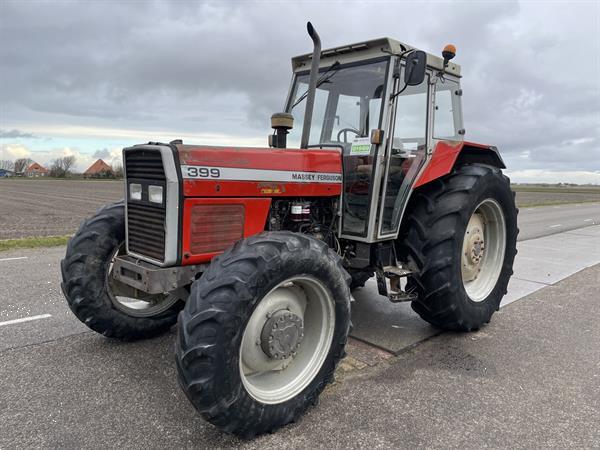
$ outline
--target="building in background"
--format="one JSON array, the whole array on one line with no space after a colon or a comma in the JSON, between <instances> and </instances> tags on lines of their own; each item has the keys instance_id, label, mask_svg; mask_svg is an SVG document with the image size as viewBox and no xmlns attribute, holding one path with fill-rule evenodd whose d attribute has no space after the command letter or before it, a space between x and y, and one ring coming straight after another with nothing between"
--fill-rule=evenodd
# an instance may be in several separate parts
<instances>
[{"instance_id":1,"label":"building in background","mask_svg":"<svg viewBox=\"0 0 600 450\"><path fill-rule=\"evenodd\" d=\"M15 172L11 170L5 169L0 169L0 178L5 177L11 177L15 175Z\"/></svg>"},{"instance_id":2,"label":"building in background","mask_svg":"<svg viewBox=\"0 0 600 450\"><path fill-rule=\"evenodd\" d=\"M49 172L46 168L35 162L34 162L28 166L23 173L24 176L29 177L41 177L48 176Z\"/></svg>"},{"instance_id":3,"label":"building in background","mask_svg":"<svg viewBox=\"0 0 600 450\"><path fill-rule=\"evenodd\" d=\"M83 174L84 178L109 178L114 177L114 172L111 166L109 165L101 159L99 159L91 165Z\"/></svg>"}]
</instances>

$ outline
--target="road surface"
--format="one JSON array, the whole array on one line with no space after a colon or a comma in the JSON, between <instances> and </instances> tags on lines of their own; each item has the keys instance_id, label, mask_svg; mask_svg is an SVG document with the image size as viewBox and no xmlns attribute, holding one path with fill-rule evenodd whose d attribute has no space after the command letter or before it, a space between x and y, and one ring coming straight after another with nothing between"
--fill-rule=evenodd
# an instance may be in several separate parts
<instances>
[{"instance_id":1,"label":"road surface","mask_svg":"<svg viewBox=\"0 0 600 450\"><path fill-rule=\"evenodd\" d=\"M595 266L512 304L495 315L491 325L474 334L442 334L396 356L352 341L337 384L327 390L320 405L297 424L251 442L242 442L218 432L199 418L177 385L172 352L174 333L143 342L119 343L92 333L71 314L60 291L58 262L64 253L64 247L41 249L16 250L0 253L0 421L0 448L49 447L131 447L138 448L241 446L251 448L292 446L453 447L514 446L595 447L600 445L598 429L600 368L598 361L600 309L595 308L600 266ZM582 236L592 236L589 225L600 222L597 205L525 209L520 216L522 236L543 236L557 232L556 228L578 227ZM552 239L558 244L569 232ZM550 227L558 217L561 227Z\"/></svg>"},{"instance_id":2,"label":"road surface","mask_svg":"<svg viewBox=\"0 0 600 450\"><path fill-rule=\"evenodd\" d=\"M600 224L600 203L583 203L581 204L575 204L539 207L521 208L518 217L518 222L520 231L518 240L521 241L549 235L593 225Z\"/></svg>"}]
</instances>

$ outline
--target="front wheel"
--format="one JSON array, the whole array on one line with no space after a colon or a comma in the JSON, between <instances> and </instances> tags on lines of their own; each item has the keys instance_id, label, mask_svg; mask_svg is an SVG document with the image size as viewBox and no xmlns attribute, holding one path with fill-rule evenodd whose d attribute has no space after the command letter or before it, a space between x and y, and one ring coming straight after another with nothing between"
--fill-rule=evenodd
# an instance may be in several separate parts
<instances>
[{"instance_id":1,"label":"front wheel","mask_svg":"<svg viewBox=\"0 0 600 450\"><path fill-rule=\"evenodd\" d=\"M449 175L422 188L414 194L407 211L399 246L410 266L416 273L407 282L407 289L418 293L418 299L412 302L412 307L423 319L440 328L451 330L472 331L490 321L492 315L499 307L501 299L506 293L516 252L517 226L517 210L508 178L497 168L480 165L459 166Z\"/></svg>"},{"instance_id":2,"label":"front wheel","mask_svg":"<svg viewBox=\"0 0 600 450\"><path fill-rule=\"evenodd\" d=\"M268 232L241 241L212 261L208 270L193 284L190 297L179 318L176 359L180 384L192 403L205 419L227 432L246 437L272 431L298 418L308 406L315 403L320 393L332 379L335 367L343 356L350 323L350 301L349 278L342 266L340 258L322 242L301 234L286 232Z\"/></svg>"},{"instance_id":3,"label":"front wheel","mask_svg":"<svg viewBox=\"0 0 600 450\"><path fill-rule=\"evenodd\" d=\"M61 262L62 281L61 286L70 308L79 320L91 329L107 337L130 340L152 337L164 332L176 323L178 313L187 294L185 290L171 293L150 295L132 288L112 277L113 262L116 256L124 251L125 237L125 207L122 201L104 207L93 217L83 223L68 244L65 257Z\"/></svg>"}]
</instances>

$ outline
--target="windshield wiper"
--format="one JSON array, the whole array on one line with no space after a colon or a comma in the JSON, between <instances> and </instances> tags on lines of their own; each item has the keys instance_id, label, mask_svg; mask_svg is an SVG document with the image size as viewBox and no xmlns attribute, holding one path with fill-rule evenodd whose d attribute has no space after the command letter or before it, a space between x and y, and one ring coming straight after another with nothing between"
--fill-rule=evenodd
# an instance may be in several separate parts
<instances>
[{"instance_id":1,"label":"windshield wiper","mask_svg":"<svg viewBox=\"0 0 600 450\"><path fill-rule=\"evenodd\" d=\"M340 65L340 61L336 61L317 81L316 86L317 88L324 83L330 80L334 76ZM308 95L308 90L302 94L291 107L290 111L296 106L304 100Z\"/></svg>"}]
</instances>

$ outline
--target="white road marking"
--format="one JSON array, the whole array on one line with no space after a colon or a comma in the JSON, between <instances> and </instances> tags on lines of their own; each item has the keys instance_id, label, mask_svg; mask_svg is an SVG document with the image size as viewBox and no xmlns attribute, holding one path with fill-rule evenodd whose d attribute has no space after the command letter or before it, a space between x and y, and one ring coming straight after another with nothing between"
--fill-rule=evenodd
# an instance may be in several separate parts
<instances>
[{"instance_id":1,"label":"white road marking","mask_svg":"<svg viewBox=\"0 0 600 450\"><path fill-rule=\"evenodd\" d=\"M43 314L41 315L33 316L17 319L1 322L0 323L0 327L2 326L15 324L32 321L52 317L52 315L50 314Z\"/></svg>"},{"instance_id":2,"label":"white road marking","mask_svg":"<svg viewBox=\"0 0 600 450\"><path fill-rule=\"evenodd\" d=\"M9 258L4 258L0 259L0 262L4 261L21 260L29 258L27 257L13 257Z\"/></svg>"},{"instance_id":3,"label":"white road marking","mask_svg":"<svg viewBox=\"0 0 600 450\"><path fill-rule=\"evenodd\" d=\"M553 228L560 227L563 225L561 224L557 224L549 226L549 228Z\"/></svg>"},{"instance_id":4,"label":"white road marking","mask_svg":"<svg viewBox=\"0 0 600 450\"><path fill-rule=\"evenodd\" d=\"M588 218L590 219L584 219L584 222L589 222L593 220L594 219Z\"/></svg>"}]
</instances>

